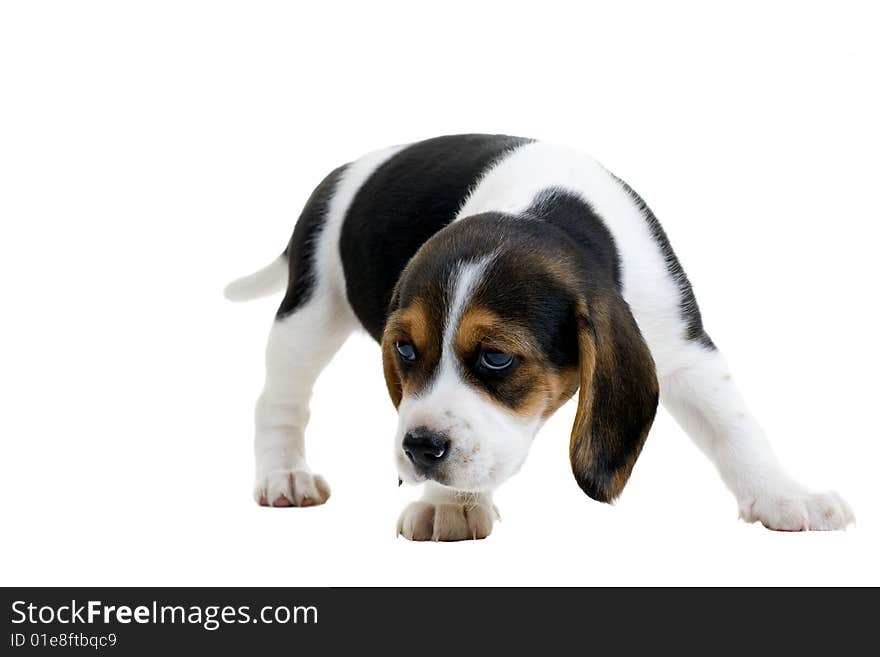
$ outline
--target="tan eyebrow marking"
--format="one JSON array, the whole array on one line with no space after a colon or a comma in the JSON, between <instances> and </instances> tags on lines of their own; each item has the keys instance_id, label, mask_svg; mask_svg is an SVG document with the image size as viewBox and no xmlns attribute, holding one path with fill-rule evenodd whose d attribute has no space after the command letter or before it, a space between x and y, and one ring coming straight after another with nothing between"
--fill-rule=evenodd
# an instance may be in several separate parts
<instances>
[{"instance_id":1,"label":"tan eyebrow marking","mask_svg":"<svg viewBox=\"0 0 880 657\"><path fill-rule=\"evenodd\" d=\"M515 406L503 405L506 409L527 418L547 417L555 411L576 392L579 381L577 366L558 370L549 364L528 330L512 325L490 309L480 306L473 306L463 313L455 341L456 352L459 359L465 358L474 353L481 344L522 356L522 362L518 368L500 387L498 394L503 397L505 386L509 389L528 390ZM502 404L499 400L487 391L481 391L489 403Z\"/></svg>"},{"instance_id":2,"label":"tan eyebrow marking","mask_svg":"<svg viewBox=\"0 0 880 657\"><path fill-rule=\"evenodd\" d=\"M481 306L473 306L464 312L460 321L455 341L458 353L463 354L472 352L478 345L483 344L499 350L506 350L517 355L536 355L538 351L536 346L528 331L512 326L492 310Z\"/></svg>"},{"instance_id":3,"label":"tan eyebrow marking","mask_svg":"<svg viewBox=\"0 0 880 657\"><path fill-rule=\"evenodd\" d=\"M424 303L420 300L416 300L404 309L400 310L394 319L395 327L398 331L405 332L416 347L424 348L427 344L430 338L431 330L428 315Z\"/></svg>"}]
</instances>

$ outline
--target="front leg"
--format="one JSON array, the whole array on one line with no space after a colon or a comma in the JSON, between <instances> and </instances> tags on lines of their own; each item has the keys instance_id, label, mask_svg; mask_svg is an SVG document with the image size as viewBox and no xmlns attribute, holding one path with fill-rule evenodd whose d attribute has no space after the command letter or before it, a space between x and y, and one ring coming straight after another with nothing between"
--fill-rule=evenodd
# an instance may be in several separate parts
<instances>
[{"instance_id":1,"label":"front leg","mask_svg":"<svg viewBox=\"0 0 880 657\"><path fill-rule=\"evenodd\" d=\"M411 503L403 510L398 521L397 533L412 541L453 541L483 539L490 534L494 521L499 518L489 493L472 493L457 491L427 481L421 500Z\"/></svg>"},{"instance_id":2,"label":"front leg","mask_svg":"<svg viewBox=\"0 0 880 657\"><path fill-rule=\"evenodd\" d=\"M762 430L747 409L720 352L690 342L683 350L683 363L670 374L661 378L661 401L700 448L716 466L724 482L737 498L741 518L748 522L759 521L770 529L787 531L843 529L854 522L854 515L844 500L834 491L813 492L794 480L784 472Z\"/></svg>"}]
</instances>

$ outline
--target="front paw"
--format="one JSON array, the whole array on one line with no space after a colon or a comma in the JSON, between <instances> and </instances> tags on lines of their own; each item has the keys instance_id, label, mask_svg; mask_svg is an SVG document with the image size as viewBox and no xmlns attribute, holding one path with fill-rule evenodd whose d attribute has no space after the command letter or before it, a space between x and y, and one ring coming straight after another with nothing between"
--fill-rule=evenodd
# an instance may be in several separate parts
<instances>
[{"instance_id":1,"label":"front paw","mask_svg":"<svg viewBox=\"0 0 880 657\"><path fill-rule=\"evenodd\" d=\"M488 536L497 517L497 512L493 506L479 503L439 503L416 501L407 506L400 515L397 527L397 533L412 541L453 541L482 539Z\"/></svg>"},{"instance_id":2,"label":"front paw","mask_svg":"<svg viewBox=\"0 0 880 657\"><path fill-rule=\"evenodd\" d=\"M330 497L330 489L326 481L319 475L315 475L305 470L278 470L258 477L255 483L254 498L262 506L285 507L305 507L323 504Z\"/></svg>"},{"instance_id":3,"label":"front paw","mask_svg":"<svg viewBox=\"0 0 880 657\"><path fill-rule=\"evenodd\" d=\"M780 492L764 493L752 499L740 503L740 517L747 522L759 521L769 529L783 531L829 530L842 530L856 521L854 515L848 504L835 492L812 493L799 487L795 487Z\"/></svg>"}]
</instances>

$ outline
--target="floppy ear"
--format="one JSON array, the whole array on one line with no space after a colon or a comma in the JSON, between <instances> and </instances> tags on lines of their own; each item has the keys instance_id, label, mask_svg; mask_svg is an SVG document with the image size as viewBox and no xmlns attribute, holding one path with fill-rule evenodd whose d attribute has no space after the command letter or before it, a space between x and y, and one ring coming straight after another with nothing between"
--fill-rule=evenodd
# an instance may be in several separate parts
<instances>
[{"instance_id":1,"label":"floppy ear","mask_svg":"<svg viewBox=\"0 0 880 657\"><path fill-rule=\"evenodd\" d=\"M397 365L396 351L393 337L388 330L389 322L387 318L382 337L381 346L384 375L387 388L393 404L397 409L402 398L402 384ZM388 308L388 319L397 308L398 296L396 285Z\"/></svg>"},{"instance_id":2,"label":"floppy ear","mask_svg":"<svg viewBox=\"0 0 880 657\"><path fill-rule=\"evenodd\" d=\"M652 357L626 302L615 292L598 299L588 307L583 301L578 301L576 309L579 354L580 384L578 407L570 442L570 456L573 473L579 485L590 497L603 502L610 502L620 494L628 479L654 419L659 395L659 389Z\"/></svg>"}]
</instances>

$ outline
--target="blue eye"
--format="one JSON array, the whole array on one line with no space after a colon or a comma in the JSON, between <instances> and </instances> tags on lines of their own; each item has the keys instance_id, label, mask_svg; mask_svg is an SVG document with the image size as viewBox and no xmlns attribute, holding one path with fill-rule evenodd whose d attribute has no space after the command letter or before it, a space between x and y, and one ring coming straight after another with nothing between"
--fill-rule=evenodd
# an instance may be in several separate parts
<instances>
[{"instance_id":1,"label":"blue eye","mask_svg":"<svg viewBox=\"0 0 880 657\"><path fill-rule=\"evenodd\" d=\"M495 371L504 370L512 364L513 360L512 356L503 352L488 350L483 350L480 355L480 365L488 369Z\"/></svg>"},{"instance_id":2,"label":"blue eye","mask_svg":"<svg viewBox=\"0 0 880 657\"><path fill-rule=\"evenodd\" d=\"M396 349L400 355L405 361L410 362L414 361L416 357L415 349L411 343L398 341L395 344Z\"/></svg>"}]
</instances>

